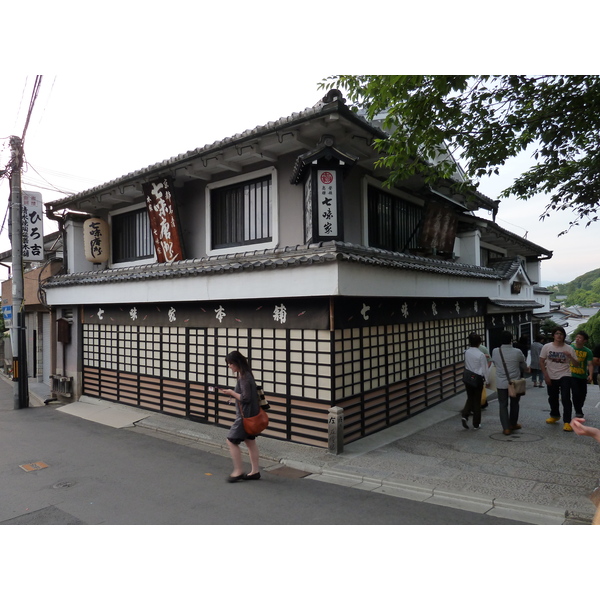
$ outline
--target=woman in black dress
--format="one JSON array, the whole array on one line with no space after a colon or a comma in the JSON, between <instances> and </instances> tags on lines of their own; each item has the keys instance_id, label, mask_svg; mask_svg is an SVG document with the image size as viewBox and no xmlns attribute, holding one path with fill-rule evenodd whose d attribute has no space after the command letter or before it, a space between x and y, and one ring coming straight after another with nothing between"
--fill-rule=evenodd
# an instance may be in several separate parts
<instances>
[{"instance_id":1,"label":"woman in black dress","mask_svg":"<svg viewBox=\"0 0 600 600\"><path fill-rule=\"evenodd\" d=\"M227 354L226 361L230 369L237 377L237 383L235 389L221 389L219 392L230 397L229 403L236 402L236 418L227 436L227 442L233 463L233 471L226 481L233 482L245 480L260 480L259 463L259 453L255 436L251 436L246 433L243 426L243 418L240 412L240 403L244 417L251 417L259 414L259 399L256 384L246 358L238 350ZM247 447L251 464L251 473L244 473L240 443L245 442Z\"/></svg>"}]
</instances>

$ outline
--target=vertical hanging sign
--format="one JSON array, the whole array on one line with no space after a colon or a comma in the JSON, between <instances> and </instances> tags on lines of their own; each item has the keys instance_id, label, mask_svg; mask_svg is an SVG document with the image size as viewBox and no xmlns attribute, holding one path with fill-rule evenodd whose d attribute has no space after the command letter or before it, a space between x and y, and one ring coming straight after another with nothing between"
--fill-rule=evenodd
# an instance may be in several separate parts
<instances>
[{"instance_id":1,"label":"vertical hanging sign","mask_svg":"<svg viewBox=\"0 0 600 600\"><path fill-rule=\"evenodd\" d=\"M162 178L157 180L142 184L142 188L145 196L158 263L184 260L183 249L175 212L175 205L173 200L172 183L169 178Z\"/></svg>"},{"instance_id":2,"label":"vertical hanging sign","mask_svg":"<svg viewBox=\"0 0 600 600\"><path fill-rule=\"evenodd\" d=\"M304 203L305 221L305 241L307 244L313 242L313 222L312 218L313 210L312 183L312 173L309 173L304 185L304 191L305 199Z\"/></svg>"},{"instance_id":3,"label":"vertical hanging sign","mask_svg":"<svg viewBox=\"0 0 600 600\"><path fill-rule=\"evenodd\" d=\"M336 237L338 234L338 229L336 172L328 170L317 170L317 184L318 196L317 201L318 223L318 230L319 236L328 237Z\"/></svg>"},{"instance_id":4,"label":"vertical hanging sign","mask_svg":"<svg viewBox=\"0 0 600 600\"><path fill-rule=\"evenodd\" d=\"M98 218L90 218L85 221L83 225L84 249L86 259L92 263L99 264L109 259L109 231L107 223L103 220Z\"/></svg>"},{"instance_id":5,"label":"vertical hanging sign","mask_svg":"<svg viewBox=\"0 0 600 600\"><path fill-rule=\"evenodd\" d=\"M44 261L43 226L43 205L41 192L29 192L22 190L22 261Z\"/></svg>"}]
</instances>

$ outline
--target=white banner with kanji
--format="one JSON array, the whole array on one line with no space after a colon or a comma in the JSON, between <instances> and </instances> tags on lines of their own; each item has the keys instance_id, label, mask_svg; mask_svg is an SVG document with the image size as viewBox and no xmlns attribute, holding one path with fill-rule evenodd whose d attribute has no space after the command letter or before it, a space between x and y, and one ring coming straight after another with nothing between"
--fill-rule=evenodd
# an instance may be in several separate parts
<instances>
[{"instance_id":1,"label":"white banner with kanji","mask_svg":"<svg viewBox=\"0 0 600 600\"><path fill-rule=\"evenodd\" d=\"M43 210L42 193L36 192L22 191L22 261L40 261L44 260L43 226Z\"/></svg>"}]
</instances>

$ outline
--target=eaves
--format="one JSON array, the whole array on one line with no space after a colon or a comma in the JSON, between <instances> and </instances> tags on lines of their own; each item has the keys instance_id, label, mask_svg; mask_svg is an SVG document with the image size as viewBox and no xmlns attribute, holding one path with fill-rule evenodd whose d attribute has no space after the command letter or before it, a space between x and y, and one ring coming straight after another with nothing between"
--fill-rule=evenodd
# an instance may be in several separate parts
<instances>
[{"instance_id":1,"label":"eaves","mask_svg":"<svg viewBox=\"0 0 600 600\"><path fill-rule=\"evenodd\" d=\"M162 280L180 278L223 275L240 272L315 266L322 263L347 262L402 271L414 271L438 275L488 280L504 280L503 275L494 269L411 255L371 248L343 242L330 241L316 244L292 246L279 249L230 254L196 259L192 259L171 263L158 263L133 267L105 269L106 270L57 275L45 282L44 288L53 288L71 286L124 283L135 281Z\"/></svg>"},{"instance_id":2,"label":"eaves","mask_svg":"<svg viewBox=\"0 0 600 600\"><path fill-rule=\"evenodd\" d=\"M306 122L337 113L347 120L360 127L368 133L370 137L381 137L387 135L382 131L344 105L342 98L328 103L319 103L315 106L257 127L198 148L124 175L120 177L90 189L53 202L45 203L52 212L72 207L76 202L128 184L135 183L151 177L159 176L179 166L186 165L192 161L213 153L226 150L248 140L255 140L261 137L298 126Z\"/></svg>"}]
</instances>

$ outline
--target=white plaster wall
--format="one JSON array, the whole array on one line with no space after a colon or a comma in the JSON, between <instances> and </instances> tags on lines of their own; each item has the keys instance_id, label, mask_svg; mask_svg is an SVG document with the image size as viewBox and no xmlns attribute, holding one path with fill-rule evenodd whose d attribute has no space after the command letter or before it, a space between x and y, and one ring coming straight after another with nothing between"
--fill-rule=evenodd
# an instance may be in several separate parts
<instances>
[{"instance_id":1,"label":"white plaster wall","mask_svg":"<svg viewBox=\"0 0 600 600\"><path fill-rule=\"evenodd\" d=\"M305 268L280 268L271 270L243 272L222 275L202 276L177 279L130 281L120 283L54 288L47 290L47 302L53 306L103 303L176 302L213 300L294 297L338 295L338 263L324 263Z\"/></svg>"},{"instance_id":2,"label":"white plaster wall","mask_svg":"<svg viewBox=\"0 0 600 600\"><path fill-rule=\"evenodd\" d=\"M390 296L443 298L460 297L480 297L485 296L496 297L498 293L498 282L494 280L475 279L463 277L439 275L417 271L405 271L371 267L367 265L359 265L348 263L340 263L340 270L339 291L340 295L357 296Z\"/></svg>"},{"instance_id":3,"label":"white plaster wall","mask_svg":"<svg viewBox=\"0 0 600 600\"><path fill-rule=\"evenodd\" d=\"M458 249L457 261L458 263L480 266L481 261L480 240L481 236L479 230L468 232L458 236L459 243L455 245L455 253Z\"/></svg>"},{"instance_id":4,"label":"white plaster wall","mask_svg":"<svg viewBox=\"0 0 600 600\"><path fill-rule=\"evenodd\" d=\"M539 285L541 281L541 266L540 261L527 261L526 264L526 270L529 277L531 281L536 283Z\"/></svg>"},{"instance_id":5,"label":"white plaster wall","mask_svg":"<svg viewBox=\"0 0 600 600\"><path fill-rule=\"evenodd\" d=\"M83 223L71 220L67 220L65 225L67 244L67 251L68 271L72 273L77 272L91 271L94 267L93 263L86 261L83 243Z\"/></svg>"}]
</instances>

